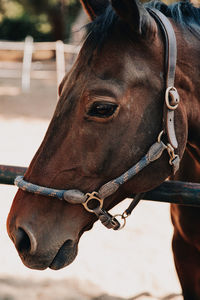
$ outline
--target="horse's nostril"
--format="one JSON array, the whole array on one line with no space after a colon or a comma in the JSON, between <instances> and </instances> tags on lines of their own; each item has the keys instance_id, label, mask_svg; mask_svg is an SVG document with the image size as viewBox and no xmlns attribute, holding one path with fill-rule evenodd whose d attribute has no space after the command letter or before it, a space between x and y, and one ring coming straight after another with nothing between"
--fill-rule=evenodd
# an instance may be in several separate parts
<instances>
[{"instance_id":1,"label":"horse's nostril","mask_svg":"<svg viewBox=\"0 0 200 300\"><path fill-rule=\"evenodd\" d=\"M26 251L26 252L30 250L30 246L31 246L30 240L28 235L22 228L18 228L18 229L15 236L15 243L16 247L19 252L23 252Z\"/></svg>"},{"instance_id":2,"label":"horse's nostril","mask_svg":"<svg viewBox=\"0 0 200 300\"><path fill-rule=\"evenodd\" d=\"M23 228L19 227L15 235L15 245L17 249L20 253L24 252L28 252L31 254L33 254L35 252L36 248L36 241L32 233L28 230L24 230Z\"/></svg>"}]
</instances>

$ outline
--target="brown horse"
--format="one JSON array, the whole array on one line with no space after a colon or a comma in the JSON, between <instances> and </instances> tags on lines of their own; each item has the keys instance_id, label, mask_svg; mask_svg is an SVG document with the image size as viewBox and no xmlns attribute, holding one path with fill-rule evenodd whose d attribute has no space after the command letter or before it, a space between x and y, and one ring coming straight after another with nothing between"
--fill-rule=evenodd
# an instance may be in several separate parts
<instances>
[{"instance_id":1,"label":"brown horse","mask_svg":"<svg viewBox=\"0 0 200 300\"><path fill-rule=\"evenodd\" d=\"M180 103L174 113L175 129L178 147L172 147L172 152L179 156L181 161L179 170L173 178L184 181L200 182L200 39L200 11L187 2L180 2L169 7L161 3L150 3L146 7L133 0L82 0L82 4L92 20L88 28L88 33L77 60L72 69L65 77L60 86L60 98L54 115L44 139L25 175L25 180L37 185L59 189L77 189L85 193L99 190L101 186L125 172L144 156L163 128L163 106L166 87L165 47L162 30L150 13L147 7L155 7L168 17L175 32L178 48L175 84L180 96ZM41 269L60 269L71 263L76 258L79 239L84 232L90 229L97 219L95 214L89 212L80 204L76 205L41 195L32 194L20 189L17 193L10 211L7 223L8 233L15 245L24 264L30 268ZM193 300L200 300L200 209L172 204L171 211L174 226L173 249L176 267L183 291L184 299ZM173 173L166 150L159 158L106 197L102 208L108 210L130 195L147 191L159 185ZM168 138L164 127L163 142Z\"/></svg>"}]
</instances>

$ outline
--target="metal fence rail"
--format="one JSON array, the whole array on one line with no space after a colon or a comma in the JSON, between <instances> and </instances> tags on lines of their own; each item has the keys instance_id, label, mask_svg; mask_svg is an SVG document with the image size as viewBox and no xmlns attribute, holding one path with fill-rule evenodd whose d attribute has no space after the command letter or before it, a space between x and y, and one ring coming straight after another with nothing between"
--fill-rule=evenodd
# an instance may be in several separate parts
<instances>
[{"instance_id":1,"label":"metal fence rail","mask_svg":"<svg viewBox=\"0 0 200 300\"><path fill-rule=\"evenodd\" d=\"M192 206L200 206L200 183L192 183L176 181L165 181L158 187L146 193L143 200L148 200L162 202L181 204ZM19 175L24 175L25 171L26 173L27 168L23 167L14 166L0 165L0 184L4 184L13 185L15 177Z\"/></svg>"}]
</instances>

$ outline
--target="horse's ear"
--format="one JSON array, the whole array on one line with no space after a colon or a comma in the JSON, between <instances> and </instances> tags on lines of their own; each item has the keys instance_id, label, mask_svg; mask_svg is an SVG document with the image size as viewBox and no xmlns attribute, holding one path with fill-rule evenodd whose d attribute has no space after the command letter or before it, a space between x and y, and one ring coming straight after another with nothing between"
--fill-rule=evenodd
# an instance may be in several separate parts
<instances>
[{"instance_id":1,"label":"horse's ear","mask_svg":"<svg viewBox=\"0 0 200 300\"><path fill-rule=\"evenodd\" d=\"M113 8L116 12L119 17L127 23L128 23L131 28L136 32L140 34L144 32L149 31L150 27L154 22L148 12L140 1L136 0L111 0L111 3Z\"/></svg>"},{"instance_id":2,"label":"horse's ear","mask_svg":"<svg viewBox=\"0 0 200 300\"><path fill-rule=\"evenodd\" d=\"M91 20L94 20L95 18L103 13L109 4L109 0L80 0L81 3L83 7L89 16Z\"/></svg>"}]
</instances>

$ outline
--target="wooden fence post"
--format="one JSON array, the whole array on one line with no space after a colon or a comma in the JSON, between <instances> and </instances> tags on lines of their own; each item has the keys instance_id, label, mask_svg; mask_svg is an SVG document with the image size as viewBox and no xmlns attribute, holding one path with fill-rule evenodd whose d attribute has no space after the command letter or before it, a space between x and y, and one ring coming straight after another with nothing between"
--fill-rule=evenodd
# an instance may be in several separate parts
<instances>
[{"instance_id":1,"label":"wooden fence post","mask_svg":"<svg viewBox=\"0 0 200 300\"><path fill-rule=\"evenodd\" d=\"M56 61L57 77L57 91L58 93L58 89L59 85L63 78L65 74L65 63L64 46L63 42L59 40L59 41L56 42Z\"/></svg>"},{"instance_id":2,"label":"wooden fence post","mask_svg":"<svg viewBox=\"0 0 200 300\"><path fill-rule=\"evenodd\" d=\"M33 39L31 36L27 36L25 40L24 47L24 52L22 70L22 91L24 92L28 92L30 89L31 68L32 57L33 47Z\"/></svg>"}]
</instances>

